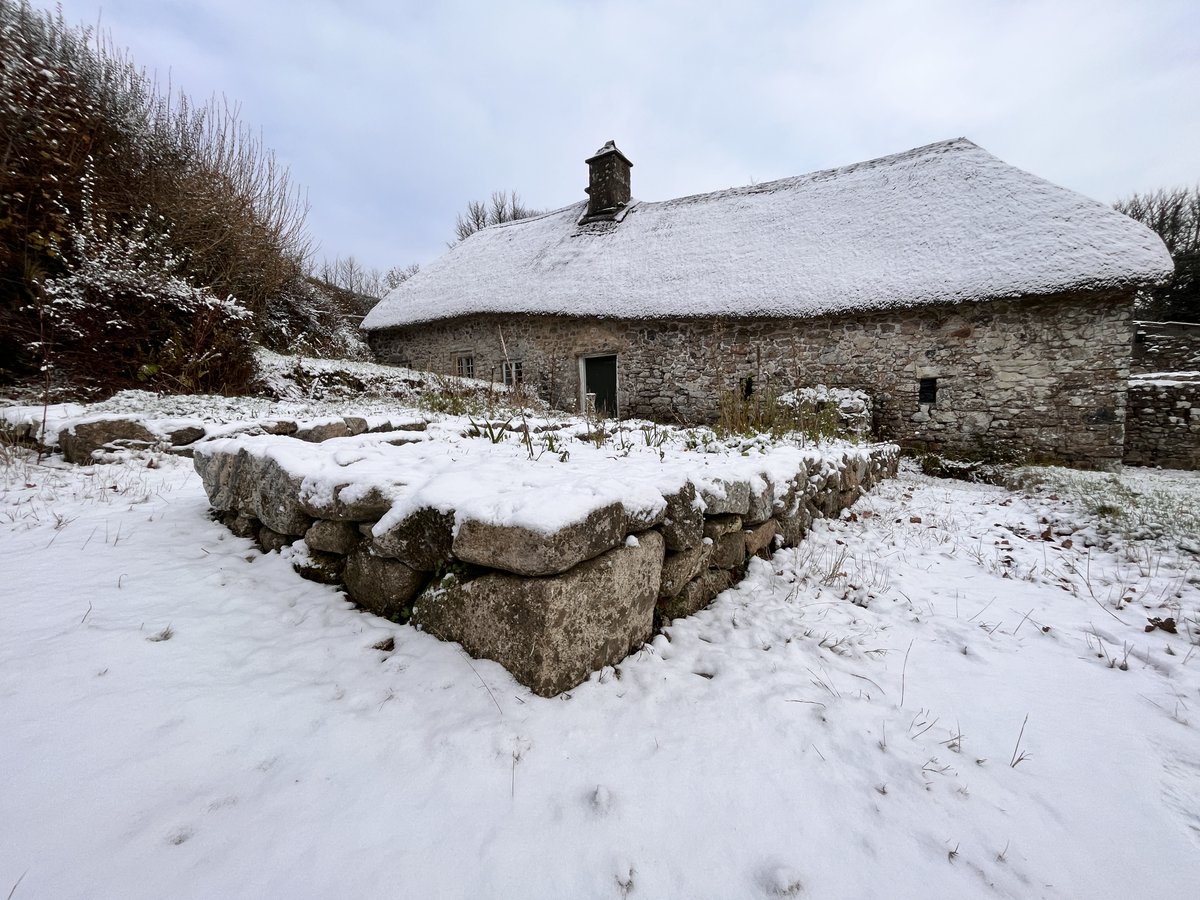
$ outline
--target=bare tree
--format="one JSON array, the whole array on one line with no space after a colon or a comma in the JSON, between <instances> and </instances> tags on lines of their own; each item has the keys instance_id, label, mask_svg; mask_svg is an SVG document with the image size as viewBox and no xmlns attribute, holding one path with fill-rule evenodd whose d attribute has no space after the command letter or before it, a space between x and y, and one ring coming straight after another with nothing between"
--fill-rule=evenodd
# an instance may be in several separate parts
<instances>
[{"instance_id":1,"label":"bare tree","mask_svg":"<svg viewBox=\"0 0 1200 900\"><path fill-rule=\"evenodd\" d=\"M1147 194L1135 194L1114 204L1117 210L1143 223L1159 234L1175 262L1175 273L1163 284L1145 291L1138 301L1138 314L1144 317L1165 320L1200 322L1200 184L1190 188L1161 189Z\"/></svg>"},{"instance_id":2,"label":"bare tree","mask_svg":"<svg viewBox=\"0 0 1200 900\"><path fill-rule=\"evenodd\" d=\"M539 215L542 211L525 206L515 191L497 191L492 193L489 201L470 201L465 211L457 216L455 228L456 239L450 245L460 242L481 229L489 226Z\"/></svg>"},{"instance_id":3,"label":"bare tree","mask_svg":"<svg viewBox=\"0 0 1200 900\"><path fill-rule=\"evenodd\" d=\"M382 286L385 292L389 291L394 289L417 273L419 270L419 264L413 263L406 266L393 266L383 273L381 278Z\"/></svg>"},{"instance_id":4,"label":"bare tree","mask_svg":"<svg viewBox=\"0 0 1200 900\"><path fill-rule=\"evenodd\" d=\"M314 277L329 285L354 295L378 299L414 275L419 269L418 264L413 263L406 266L393 266L382 272L377 268L366 269L351 255L345 258L336 257L332 260L325 260L313 273Z\"/></svg>"}]
</instances>

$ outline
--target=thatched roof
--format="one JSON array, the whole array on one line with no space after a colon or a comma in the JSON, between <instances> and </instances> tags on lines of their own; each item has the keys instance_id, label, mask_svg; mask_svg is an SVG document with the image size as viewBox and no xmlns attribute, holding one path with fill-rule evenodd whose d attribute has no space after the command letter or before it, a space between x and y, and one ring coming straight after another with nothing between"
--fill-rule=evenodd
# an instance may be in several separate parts
<instances>
[{"instance_id":1,"label":"thatched roof","mask_svg":"<svg viewBox=\"0 0 1200 900\"><path fill-rule=\"evenodd\" d=\"M632 201L620 221L578 225L586 203L480 230L390 293L364 320L364 329L379 329L479 313L523 313L645 318L725 316L808 316L1130 285L1159 280L1172 270L1171 258L1155 232L1104 205L1009 165L965 139L955 139L843 168L663 202Z\"/></svg>"}]
</instances>

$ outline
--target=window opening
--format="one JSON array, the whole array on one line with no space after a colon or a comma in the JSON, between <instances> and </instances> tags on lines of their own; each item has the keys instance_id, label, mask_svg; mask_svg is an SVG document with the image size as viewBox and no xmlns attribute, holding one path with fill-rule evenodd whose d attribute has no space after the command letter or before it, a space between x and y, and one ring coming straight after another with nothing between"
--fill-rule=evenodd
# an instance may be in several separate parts
<instances>
[{"instance_id":1,"label":"window opening","mask_svg":"<svg viewBox=\"0 0 1200 900\"><path fill-rule=\"evenodd\" d=\"M502 362L502 372L503 384L506 386L514 386L523 383L523 373L522 362L518 360Z\"/></svg>"},{"instance_id":2,"label":"window opening","mask_svg":"<svg viewBox=\"0 0 1200 900\"><path fill-rule=\"evenodd\" d=\"M921 378L919 384L919 391L918 400L920 404L935 404L937 393L937 378Z\"/></svg>"},{"instance_id":3,"label":"window opening","mask_svg":"<svg viewBox=\"0 0 1200 900\"><path fill-rule=\"evenodd\" d=\"M466 353L462 353L456 356L455 370L455 374L460 377L473 378L475 372L473 355Z\"/></svg>"}]
</instances>

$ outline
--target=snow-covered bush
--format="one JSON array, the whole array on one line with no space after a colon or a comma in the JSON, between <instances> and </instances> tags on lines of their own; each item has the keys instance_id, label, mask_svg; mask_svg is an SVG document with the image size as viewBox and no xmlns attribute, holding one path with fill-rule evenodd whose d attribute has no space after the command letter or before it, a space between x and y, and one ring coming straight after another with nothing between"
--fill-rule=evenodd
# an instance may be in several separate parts
<instances>
[{"instance_id":1,"label":"snow-covered bush","mask_svg":"<svg viewBox=\"0 0 1200 900\"><path fill-rule=\"evenodd\" d=\"M253 371L250 313L231 297L223 299L180 274L183 266L167 245L169 237L162 221L145 214L130 225L97 222L92 213L89 178L85 176L81 224L71 228L59 252L65 271L42 282L37 302L30 307L39 322L39 337L28 347L41 361L48 384L64 377L76 383L108 389L144 383L169 392L236 391L244 389Z\"/></svg>"},{"instance_id":2,"label":"snow-covered bush","mask_svg":"<svg viewBox=\"0 0 1200 900\"><path fill-rule=\"evenodd\" d=\"M839 435L865 439L869 437L872 431L873 406L870 396L865 391L847 388L828 387L822 383L809 387L802 387L779 396L780 403L794 410L800 415L815 419L828 418ZM830 414L835 411L836 417Z\"/></svg>"},{"instance_id":3,"label":"snow-covered bush","mask_svg":"<svg viewBox=\"0 0 1200 900\"><path fill-rule=\"evenodd\" d=\"M155 81L107 38L65 23L61 15L37 10L26 0L0 1L0 191L0 378L20 382L45 365L48 330L58 332L60 352L67 352L79 329L103 334L88 366L107 376L136 362L144 377L233 385L233 347L203 343L206 336L222 339L235 319L254 334L281 293L302 278L309 249L304 224L308 206L257 134L239 121L236 106L214 101L196 105L183 94L163 95ZM124 338L142 327L136 317L150 295L169 299L172 312L166 335L154 331L168 321L159 318L141 347ZM105 250L75 246L92 227L110 242ZM233 296L254 318L235 316L222 298ZM120 248L121 235L138 244L137 223L154 242ZM109 304L118 314L86 324L99 305ZM107 258L125 267L109 276L98 270ZM101 358L121 344L125 358Z\"/></svg>"},{"instance_id":4,"label":"snow-covered bush","mask_svg":"<svg viewBox=\"0 0 1200 900\"><path fill-rule=\"evenodd\" d=\"M363 313L362 308L349 293L314 279L296 276L276 297L259 324L259 339L263 346L277 353L359 361L371 361L373 356L357 327Z\"/></svg>"}]
</instances>

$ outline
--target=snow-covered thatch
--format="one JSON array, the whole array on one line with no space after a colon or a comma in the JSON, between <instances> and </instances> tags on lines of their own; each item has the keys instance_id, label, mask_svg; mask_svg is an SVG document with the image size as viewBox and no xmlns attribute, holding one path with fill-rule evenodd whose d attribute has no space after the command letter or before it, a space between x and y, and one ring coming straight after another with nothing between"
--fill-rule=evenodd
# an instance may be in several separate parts
<instances>
[{"instance_id":1,"label":"snow-covered thatch","mask_svg":"<svg viewBox=\"0 0 1200 900\"><path fill-rule=\"evenodd\" d=\"M961 137L851 166L771 182L661 202L631 202L621 221L578 225L586 201L544 215L482 229L393 291L364 319L363 328L374 330L476 313L526 313L622 317L805 316L1129 285L1159 280L1172 271L1172 261L1156 233L1106 206L1005 163Z\"/></svg>"}]
</instances>

